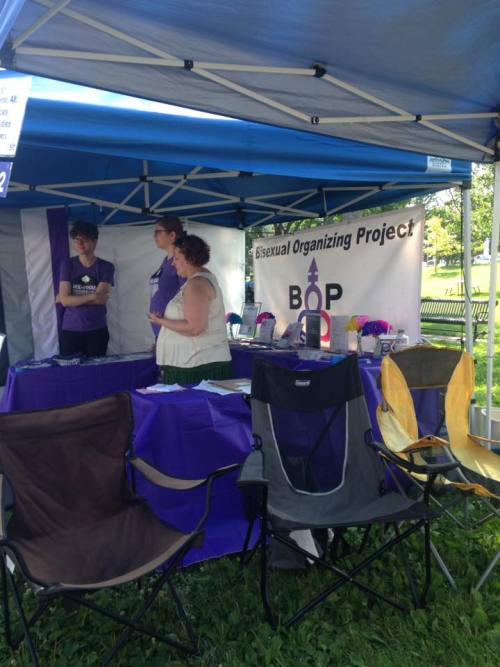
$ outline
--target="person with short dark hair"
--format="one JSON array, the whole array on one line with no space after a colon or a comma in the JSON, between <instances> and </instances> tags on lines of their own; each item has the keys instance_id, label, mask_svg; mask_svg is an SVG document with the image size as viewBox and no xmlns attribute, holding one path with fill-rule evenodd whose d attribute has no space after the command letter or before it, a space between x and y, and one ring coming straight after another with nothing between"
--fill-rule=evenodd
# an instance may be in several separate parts
<instances>
[{"instance_id":1,"label":"person with short dark hair","mask_svg":"<svg viewBox=\"0 0 500 667\"><path fill-rule=\"evenodd\" d=\"M76 221L69 232L78 256L68 258L61 264L59 290L57 301L64 306L64 310L60 340L60 355L69 356L78 354L86 356L102 356L106 354L109 337L106 319L106 305L113 285L114 273L114 264L96 257L95 250L99 233L97 226L83 221Z\"/></svg>"},{"instance_id":2,"label":"person with short dark hair","mask_svg":"<svg viewBox=\"0 0 500 667\"><path fill-rule=\"evenodd\" d=\"M168 384L196 384L205 379L220 380L232 377L231 356L228 343L223 298L216 276L204 267L210 259L210 249L204 240L197 236L185 234L176 240L173 261L177 273L187 281L168 304L164 314L151 312L149 316L151 322L161 327L157 340L156 351L157 362L162 370L163 381Z\"/></svg>"},{"instance_id":3,"label":"person with short dark hair","mask_svg":"<svg viewBox=\"0 0 500 667\"><path fill-rule=\"evenodd\" d=\"M163 314L168 303L177 293L182 285L185 283L185 279L180 277L177 273L173 264L174 245L177 239L181 237L183 233L183 225L179 218L175 216L169 216L160 219L156 222L154 230L154 238L157 247L165 252L166 256L159 268L150 278L151 299L150 304L150 312L157 312ZM151 324L156 338L159 335L160 327L152 322Z\"/></svg>"}]
</instances>

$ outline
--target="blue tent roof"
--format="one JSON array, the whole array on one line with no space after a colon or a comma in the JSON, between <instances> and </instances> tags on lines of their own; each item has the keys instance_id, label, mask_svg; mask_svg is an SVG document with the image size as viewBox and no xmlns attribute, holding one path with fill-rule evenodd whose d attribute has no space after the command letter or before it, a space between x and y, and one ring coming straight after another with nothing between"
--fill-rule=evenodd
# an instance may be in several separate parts
<instances>
[{"instance_id":1,"label":"blue tent roof","mask_svg":"<svg viewBox=\"0 0 500 667\"><path fill-rule=\"evenodd\" d=\"M229 0L80 0L68 4L41 0L11 0L0 35L0 42L5 41L1 63L8 68L222 114L418 152L479 161L494 159L500 106L500 3L496 0L400 0L391 3L386 0L255 0L248 2Z\"/></svg>"},{"instance_id":2,"label":"blue tent roof","mask_svg":"<svg viewBox=\"0 0 500 667\"><path fill-rule=\"evenodd\" d=\"M75 215L112 223L142 220L151 215L172 213L194 221L241 227L357 210L407 198L413 195L437 190L470 179L470 162L449 160L449 171L431 171L427 156L339 139L241 121L192 118L118 108L29 99L19 148L14 164L8 197L0 202L0 206L17 208L81 203L85 207L75 209Z\"/></svg>"}]
</instances>

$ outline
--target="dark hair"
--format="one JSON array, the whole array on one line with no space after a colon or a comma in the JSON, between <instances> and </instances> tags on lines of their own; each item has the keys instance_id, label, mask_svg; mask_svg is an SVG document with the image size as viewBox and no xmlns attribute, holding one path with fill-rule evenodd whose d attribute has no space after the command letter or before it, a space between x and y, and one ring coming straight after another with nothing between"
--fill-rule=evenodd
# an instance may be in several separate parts
<instances>
[{"instance_id":1,"label":"dark hair","mask_svg":"<svg viewBox=\"0 0 500 667\"><path fill-rule=\"evenodd\" d=\"M190 235L183 233L175 242L175 246L181 251L187 261L194 266L202 266L208 263L210 256L210 246L202 239L195 235Z\"/></svg>"},{"instance_id":2,"label":"dark hair","mask_svg":"<svg viewBox=\"0 0 500 667\"><path fill-rule=\"evenodd\" d=\"M183 223L178 217L174 216L166 216L156 221L156 224L160 226L163 230L169 233L175 232L177 240L183 233Z\"/></svg>"},{"instance_id":3,"label":"dark hair","mask_svg":"<svg viewBox=\"0 0 500 667\"><path fill-rule=\"evenodd\" d=\"M79 236L81 236L93 240L97 240L99 235L98 227L94 224L80 220L74 222L70 232L70 237L74 239Z\"/></svg>"}]
</instances>

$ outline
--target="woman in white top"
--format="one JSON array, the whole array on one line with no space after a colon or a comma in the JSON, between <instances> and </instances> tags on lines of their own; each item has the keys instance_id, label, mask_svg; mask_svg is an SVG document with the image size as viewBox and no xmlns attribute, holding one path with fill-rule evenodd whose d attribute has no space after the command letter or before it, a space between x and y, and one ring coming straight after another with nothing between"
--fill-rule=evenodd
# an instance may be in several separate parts
<instances>
[{"instance_id":1,"label":"woman in white top","mask_svg":"<svg viewBox=\"0 0 500 667\"><path fill-rule=\"evenodd\" d=\"M157 363L162 368L163 383L195 384L204 379L224 379L232 377L231 357L227 339L224 304L220 288L214 275L203 266L208 263L210 256L210 247L198 236L184 234L175 241L173 264L179 276L186 279L185 283L167 305L164 314L149 313L150 322L161 327L156 346Z\"/></svg>"}]
</instances>

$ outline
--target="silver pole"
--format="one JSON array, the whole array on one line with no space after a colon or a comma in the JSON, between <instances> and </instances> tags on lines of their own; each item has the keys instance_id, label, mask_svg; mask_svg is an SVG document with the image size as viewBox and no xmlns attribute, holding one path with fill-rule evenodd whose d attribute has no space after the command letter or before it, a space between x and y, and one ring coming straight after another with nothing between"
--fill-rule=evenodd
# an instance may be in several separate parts
<instances>
[{"instance_id":1,"label":"silver pole","mask_svg":"<svg viewBox=\"0 0 500 667\"><path fill-rule=\"evenodd\" d=\"M472 309L471 302L472 298L471 263L472 250L471 233L471 183L463 185L461 189L462 195L462 209L464 237L463 241L464 245L464 277L465 325L465 347L467 352L472 353L474 345L473 337L472 314Z\"/></svg>"},{"instance_id":2,"label":"silver pole","mask_svg":"<svg viewBox=\"0 0 500 667\"><path fill-rule=\"evenodd\" d=\"M500 217L500 162L497 157L495 164L493 214L490 255L491 253L489 299L488 329L487 350L487 384L486 409L487 431L487 438L491 438L491 415L493 383L493 370L495 335L496 286L497 268L497 260L499 239Z\"/></svg>"}]
</instances>

